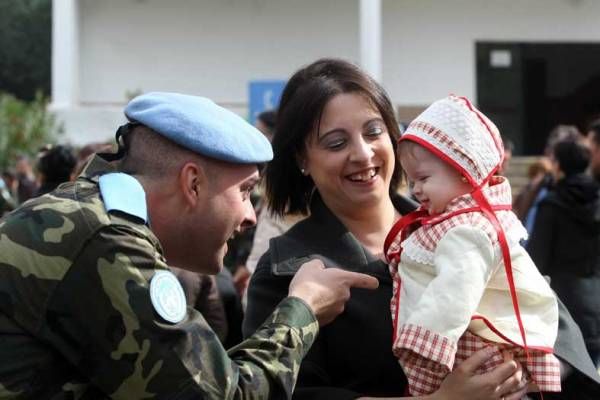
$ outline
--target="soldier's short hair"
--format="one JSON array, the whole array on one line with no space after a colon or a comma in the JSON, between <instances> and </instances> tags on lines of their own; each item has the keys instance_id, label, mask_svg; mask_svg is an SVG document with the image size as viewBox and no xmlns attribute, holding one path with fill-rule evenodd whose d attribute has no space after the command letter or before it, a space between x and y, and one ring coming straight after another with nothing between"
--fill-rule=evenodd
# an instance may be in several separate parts
<instances>
[{"instance_id":1,"label":"soldier's short hair","mask_svg":"<svg viewBox=\"0 0 600 400\"><path fill-rule=\"evenodd\" d=\"M135 125L127 134L123 136L126 151L120 163L120 170L124 173L152 178L164 177L177 172L180 167L187 161L198 161L198 155L155 132L151 129L143 125Z\"/></svg>"}]
</instances>

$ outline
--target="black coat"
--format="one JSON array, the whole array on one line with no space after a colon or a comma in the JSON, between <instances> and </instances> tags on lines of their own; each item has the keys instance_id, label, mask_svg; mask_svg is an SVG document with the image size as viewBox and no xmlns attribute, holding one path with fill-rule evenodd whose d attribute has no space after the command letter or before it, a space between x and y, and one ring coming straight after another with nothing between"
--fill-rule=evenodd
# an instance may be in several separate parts
<instances>
[{"instance_id":1,"label":"black coat","mask_svg":"<svg viewBox=\"0 0 600 400\"><path fill-rule=\"evenodd\" d=\"M570 311L581 329L589 349L596 351L600 350L600 200L598 194L599 187L592 177L582 174L578 174L562 179L539 204L534 230L528 243L527 248L532 258L542 273L550 276L552 287Z\"/></svg>"},{"instance_id":2,"label":"black coat","mask_svg":"<svg viewBox=\"0 0 600 400\"><path fill-rule=\"evenodd\" d=\"M326 265L369 274L378 278L380 287L376 290L354 289L343 313L331 323L321 329L318 337L302 364L298 381L293 399L354 399L363 395L378 396L403 396L407 385L404 374L392 352L392 325L389 303L392 296L392 281L386 264L368 252L324 204L316 193L311 204L311 216L295 225L283 235L270 240L270 250L261 257L248 289L248 304L242 331L246 337L253 333L287 294L291 279L302 263L314 258L322 259ZM559 303L560 323L558 341L555 348L557 356L575 367L570 386L574 388L577 400L598 399L596 391L591 397L580 396L581 389L594 391L596 387L592 380L594 368L584 347L580 332L563 306ZM404 198L394 200L396 209L403 214L413 210L416 204ZM571 399L571 397L551 397L558 399Z\"/></svg>"},{"instance_id":3,"label":"black coat","mask_svg":"<svg viewBox=\"0 0 600 400\"><path fill-rule=\"evenodd\" d=\"M293 399L353 399L362 394L385 396L399 396L404 394L406 382L403 372L392 352L392 325L389 303L392 293L392 282L387 265L382 261L368 252L323 203L316 193L311 206L311 216L292 227L286 234L271 240L270 249L260 260L248 288L248 303L243 328L244 337L253 333L272 311L277 303L287 296L290 280L301 264L312 258L321 258L327 266L336 266L348 270L362 272L378 278L380 287L376 290L353 289L345 310L335 321L322 328L316 341L303 362ZM404 199L397 204L398 212L405 213L413 209L414 205L411 201Z\"/></svg>"}]
</instances>

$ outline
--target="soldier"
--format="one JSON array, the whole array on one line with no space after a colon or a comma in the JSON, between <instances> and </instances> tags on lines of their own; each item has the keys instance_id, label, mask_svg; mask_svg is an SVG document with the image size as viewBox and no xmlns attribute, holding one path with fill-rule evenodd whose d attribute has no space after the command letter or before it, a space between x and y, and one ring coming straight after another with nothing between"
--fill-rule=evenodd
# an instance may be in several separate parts
<instances>
[{"instance_id":1,"label":"soldier","mask_svg":"<svg viewBox=\"0 0 600 400\"><path fill-rule=\"evenodd\" d=\"M185 296L169 265L203 273L216 273L221 269L228 239L256 222L248 196L259 179L258 164L271 160L272 152L268 139L245 121L204 98L168 93L152 93L133 98L124 111L130 123L118 129L119 153L93 157L77 181L61 185L57 190L28 202L0 221L0 398L115 399L169 398L186 399L205 398L209 399L291 397L300 362L316 337L320 325L331 321L343 308L351 287L376 288L376 278L337 269L325 269L318 260L304 265L290 285L289 294L252 337L227 352L199 313L186 308Z\"/></svg>"}]
</instances>

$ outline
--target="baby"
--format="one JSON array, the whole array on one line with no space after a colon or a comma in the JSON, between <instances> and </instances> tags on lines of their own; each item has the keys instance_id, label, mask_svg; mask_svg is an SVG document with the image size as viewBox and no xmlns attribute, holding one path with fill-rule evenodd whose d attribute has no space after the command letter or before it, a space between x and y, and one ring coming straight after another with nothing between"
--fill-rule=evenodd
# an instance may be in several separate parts
<instances>
[{"instance_id":1,"label":"baby","mask_svg":"<svg viewBox=\"0 0 600 400\"><path fill-rule=\"evenodd\" d=\"M519 242L528 234L511 209L512 200L509 183L506 178L494 175L503 160L504 153L500 135L495 125L464 98L450 96L432 104L409 125L398 144L398 156L412 188L412 192L421 205L418 210L401 218L392 229L386 240L385 251L394 280L394 295L391 304L394 333L393 351L406 373L411 395L427 395L438 389L445 376L457 365L480 348L492 346L496 353L478 372L488 371L503 363L506 353L522 364L525 373L538 391L560 391L560 364L552 353L558 327L558 309L555 295Z\"/></svg>"}]
</instances>

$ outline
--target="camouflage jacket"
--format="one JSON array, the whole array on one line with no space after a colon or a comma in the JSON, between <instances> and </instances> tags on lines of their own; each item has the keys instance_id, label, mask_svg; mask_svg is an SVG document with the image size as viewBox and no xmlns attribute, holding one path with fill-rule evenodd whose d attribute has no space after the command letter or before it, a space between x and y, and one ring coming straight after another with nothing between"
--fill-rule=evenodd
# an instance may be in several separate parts
<instances>
[{"instance_id":1,"label":"camouflage jacket","mask_svg":"<svg viewBox=\"0 0 600 400\"><path fill-rule=\"evenodd\" d=\"M157 271L168 269L159 241L141 220L119 212L106 212L98 187L99 175L115 170L113 165L96 156L76 182L64 184L54 192L29 201L0 221L0 398L55 399L211 399L291 397L301 360L315 339L318 329L314 315L300 299L285 299L255 335L227 352L199 313L189 308L183 321L173 324L162 319L153 308L149 294L149 281Z\"/></svg>"}]
</instances>

